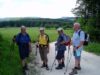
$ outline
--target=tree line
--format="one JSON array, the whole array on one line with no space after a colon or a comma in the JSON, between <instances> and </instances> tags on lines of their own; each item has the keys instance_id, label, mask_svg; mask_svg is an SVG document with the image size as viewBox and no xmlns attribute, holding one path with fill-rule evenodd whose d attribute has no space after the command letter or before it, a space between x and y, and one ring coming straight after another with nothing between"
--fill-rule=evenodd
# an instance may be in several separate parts
<instances>
[{"instance_id":1,"label":"tree line","mask_svg":"<svg viewBox=\"0 0 100 75\"><path fill-rule=\"evenodd\" d=\"M73 21L68 19L54 19L40 18L20 18L18 19L12 19L0 21L0 27L21 27L19 26L24 25L28 27L41 27L41 26L49 28L56 27L54 28L61 26L65 28L69 28L72 27Z\"/></svg>"}]
</instances>

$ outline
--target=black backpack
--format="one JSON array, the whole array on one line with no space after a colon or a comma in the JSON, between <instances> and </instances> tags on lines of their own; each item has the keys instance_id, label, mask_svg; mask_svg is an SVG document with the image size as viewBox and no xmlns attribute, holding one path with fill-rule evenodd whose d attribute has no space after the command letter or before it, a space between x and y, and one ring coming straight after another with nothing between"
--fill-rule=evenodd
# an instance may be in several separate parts
<instances>
[{"instance_id":1,"label":"black backpack","mask_svg":"<svg viewBox=\"0 0 100 75\"><path fill-rule=\"evenodd\" d=\"M89 34L85 32L84 33L85 35L84 40L84 44L82 45L87 46L89 42ZM79 37L81 32L81 31L81 29L78 33Z\"/></svg>"}]
</instances>

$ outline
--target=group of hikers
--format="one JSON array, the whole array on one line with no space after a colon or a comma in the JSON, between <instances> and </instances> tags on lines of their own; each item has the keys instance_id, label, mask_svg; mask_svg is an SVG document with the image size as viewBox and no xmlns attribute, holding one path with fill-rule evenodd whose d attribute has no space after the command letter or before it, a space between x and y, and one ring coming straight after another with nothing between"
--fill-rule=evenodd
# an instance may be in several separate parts
<instances>
[{"instance_id":1,"label":"group of hikers","mask_svg":"<svg viewBox=\"0 0 100 75\"><path fill-rule=\"evenodd\" d=\"M58 62L58 66L54 69L59 70L60 70L64 68L65 66L65 56L66 46L69 46L69 48L71 44L73 47L73 54L75 58L75 64L74 68L73 68L71 73L68 74L71 75L77 74L78 70L81 70L81 64L80 66L81 58L81 54L83 49L83 45L85 40L84 38L85 36L84 31L82 31L80 27L80 23L74 23L73 26L74 32L72 38L71 38L67 35L64 33L63 28L61 28L61 27L57 29L58 35L59 35L55 44L57 53L55 58ZM21 32L17 35L16 36L15 38L14 36L14 42L16 42L17 46L18 44L20 58L22 63L23 70L24 74L26 70L28 70L27 62L27 58L28 58L31 51L32 51L31 42L30 36L28 34L26 30L26 27L25 26L21 26ZM38 37L37 36L38 40L36 46L37 47L39 48L39 51L41 59L43 63L41 66L41 68L46 68L46 70L49 70L48 62L48 58L47 56L50 51L50 46L49 44L50 42L48 34L45 33L45 29L44 27L40 27L39 32L40 30L40 33ZM56 35L52 36L50 37L56 37L54 36Z\"/></svg>"}]
</instances>

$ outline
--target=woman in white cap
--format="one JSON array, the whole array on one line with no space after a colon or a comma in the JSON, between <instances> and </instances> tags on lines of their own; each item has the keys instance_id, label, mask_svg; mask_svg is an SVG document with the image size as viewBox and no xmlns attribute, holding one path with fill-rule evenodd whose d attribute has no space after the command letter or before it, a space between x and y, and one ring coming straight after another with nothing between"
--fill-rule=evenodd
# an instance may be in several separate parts
<instances>
[{"instance_id":1,"label":"woman in white cap","mask_svg":"<svg viewBox=\"0 0 100 75\"><path fill-rule=\"evenodd\" d=\"M40 55L41 59L43 63L43 66L42 64L41 68L45 67L47 71L48 69L49 71L48 64L48 60L47 55L49 52L49 37L46 33L45 35L44 28L42 26L40 29L40 33L38 39L38 43Z\"/></svg>"}]
</instances>

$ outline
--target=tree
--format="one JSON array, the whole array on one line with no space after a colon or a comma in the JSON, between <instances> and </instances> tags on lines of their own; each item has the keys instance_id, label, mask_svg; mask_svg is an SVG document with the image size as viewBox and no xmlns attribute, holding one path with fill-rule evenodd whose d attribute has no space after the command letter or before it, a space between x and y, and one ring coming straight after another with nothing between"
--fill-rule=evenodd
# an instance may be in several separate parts
<instances>
[{"instance_id":1,"label":"tree","mask_svg":"<svg viewBox=\"0 0 100 75\"><path fill-rule=\"evenodd\" d=\"M76 7L71 11L75 14L77 15L75 16L81 17L80 20L78 18L78 22L79 20L80 22L81 23L83 28L89 33L92 40L96 40L100 42L100 38L99 40L100 36L100 22L99 24L100 20L100 0L77 0L76 5Z\"/></svg>"}]
</instances>

